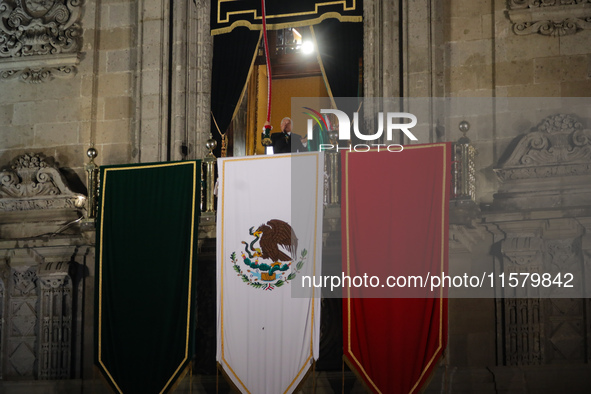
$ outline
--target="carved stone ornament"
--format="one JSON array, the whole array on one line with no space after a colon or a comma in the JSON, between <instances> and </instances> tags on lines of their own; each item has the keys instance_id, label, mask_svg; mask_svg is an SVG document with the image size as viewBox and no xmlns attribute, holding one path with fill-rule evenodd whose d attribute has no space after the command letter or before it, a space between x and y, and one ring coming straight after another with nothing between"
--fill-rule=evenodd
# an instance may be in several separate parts
<instances>
[{"instance_id":1,"label":"carved stone ornament","mask_svg":"<svg viewBox=\"0 0 591 394\"><path fill-rule=\"evenodd\" d=\"M539 257L542 247L542 240L537 237L510 237L502 242L502 254L514 265L523 266L527 266L533 263L536 263L536 259Z\"/></svg>"},{"instance_id":2,"label":"carved stone ornament","mask_svg":"<svg viewBox=\"0 0 591 394\"><path fill-rule=\"evenodd\" d=\"M573 34L580 30L591 29L591 0L510 0L508 15L513 25L513 30L515 34L519 35L536 34L559 36Z\"/></svg>"},{"instance_id":3,"label":"carved stone ornament","mask_svg":"<svg viewBox=\"0 0 591 394\"><path fill-rule=\"evenodd\" d=\"M77 208L82 207L85 201L85 196L72 192L66 185L65 180L56 167L49 165L41 155L31 153L22 155L14 160L10 168L0 170L0 211L18 211L36 209Z\"/></svg>"},{"instance_id":4,"label":"carved stone ornament","mask_svg":"<svg viewBox=\"0 0 591 394\"><path fill-rule=\"evenodd\" d=\"M0 4L0 80L19 78L23 81L34 83L44 82L56 76L62 77L75 74L80 52L82 29L79 22L83 0L2 0Z\"/></svg>"},{"instance_id":5,"label":"carved stone ornament","mask_svg":"<svg viewBox=\"0 0 591 394\"><path fill-rule=\"evenodd\" d=\"M508 159L501 167L494 170L502 181L510 180L552 177L574 175L586 175L591 174L591 129L584 129L582 123L574 116L562 114L546 117L535 130L527 134L521 139Z\"/></svg>"}]
</instances>

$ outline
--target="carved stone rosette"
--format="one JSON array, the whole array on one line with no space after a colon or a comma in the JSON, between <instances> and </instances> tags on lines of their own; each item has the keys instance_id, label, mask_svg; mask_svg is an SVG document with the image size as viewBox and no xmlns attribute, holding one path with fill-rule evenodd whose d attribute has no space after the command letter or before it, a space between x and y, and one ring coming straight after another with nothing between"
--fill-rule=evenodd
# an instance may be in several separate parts
<instances>
[{"instance_id":1,"label":"carved stone rosette","mask_svg":"<svg viewBox=\"0 0 591 394\"><path fill-rule=\"evenodd\" d=\"M0 171L0 211L22 211L36 209L51 209L70 208L75 209L83 206L85 199L83 195L72 192L67 186L63 177L57 168L49 165L41 155L29 153L15 159L10 167Z\"/></svg>"},{"instance_id":2,"label":"carved stone rosette","mask_svg":"<svg viewBox=\"0 0 591 394\"><path fill-rule=\"evenodd\" d=\"M82 29L79 23L83 0L7 0L0 2L0 79L6 79L19 78L23 81L34 83L44 82L51 79L55 76L66 76L75 74L81 46Z\"/></svg>"},{"instance_id":3,"label":"carved stone rosette","mask_svg":"<svg viewBox=\"0 0 591 394\"><path fill-rule=\"evenodd\" d=\"M515 34L519 35L536 34L559 36L573 34L580 30L591 29L591 0L510 0L508 14L510 19L513 24L513 30Z\"/></svg>"}]
</instances>

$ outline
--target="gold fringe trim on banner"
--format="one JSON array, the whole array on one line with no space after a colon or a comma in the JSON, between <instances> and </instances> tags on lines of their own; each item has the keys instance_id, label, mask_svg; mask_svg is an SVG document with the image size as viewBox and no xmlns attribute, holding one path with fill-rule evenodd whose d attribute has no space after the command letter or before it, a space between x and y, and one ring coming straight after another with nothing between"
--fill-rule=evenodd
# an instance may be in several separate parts
<instances>
[{"instance_id":1,"label":"gold fringe trim on banner","mask_svg":"<svg viewBox=\"0 0 591 394\"><path fill-rule=\"evenodd\" d=\"M223 367L220 363L216 361L216 363L217 371L221 372L222 376L224 379L230 386L233 391L238 393L242 392L226 372ZM216 371L216 394L218 393L218 374Z\"/></svg>"},{"instance_id":2,"label":"gold fringe trim on banner","mask_svg":"<svg viewBox=\"0 0 591 394\"><path fill-rule=\"evenodd\" d=\"M224 379L230 386L235 392L241 392L241 391L226 372L223 367L220 363L216 361L216 366L218 371L221 372ZM304 384L315 367L315 360L312 360L312 366L308 368L301 380L292 392L296 393L303 389ZM218 392L217 372L216 374L216 394ZM313 383L314 389L315 391L315 383ZM248 389L245 390L250 393Z\"/></svg>"},{"instance_id":3,"label":"gold fringe trim on banner","mask_svg":"<svg viewBox=\"0 0 591 394\"><path fill-rule=\"evenodd\" d=\"M181 382L185 377L188 372L191 371L192 373L192 361L189 361L187 365L178 376L177 378L171 386L167 389L166 388L161 391L161 393L165 392L166 391L173 392L177 389ZM190 383L189 390L191 390L191 381Z\"/></svg>"},{"instance_id":4,"label":"gold fringe trim on banner","mask_svg":"<svg viewBox=\"0 0 591 394\"><path fill-rule=\"evenodd\" d=\"M371 392L375 391L367 384L366 379L362 379L364 374L370 382L377 393L382 393L369 376L359 371L354 362L351 361L347 356L348 355L343 355L343 360L354 374L358 380L362 383L366 391ZM431 363L429 363L423 370L423 372L420 376L415 384L411 389L410 394L423 387L427 387L433 378L436 370L436 368L433 368L421 387L417 387ZM445 350L438 359L439 360L444 359ZM343 369L343 381L342 385L344 390L345 383L344 382L344 366Z\"/></svg>"},{"instance_id":5,"label":"gold fringe trim on banner","mask_svg":"<svg viewBox=\"0 0 591 394\"><path fill-rule=\"evenodd\" d=\"M298 391L302 390L304 384L308 378L310 374L311 372L312 374L315 364L315 360L312 360L312 367L313 368L309 367L308 368L301 380L292 392L295 393L300 392Z\"/></svg>"},{"instance_id":6,"label":"gold fringe trim on banner","mask_svg":"<svg viewBox=\"0 0 591 394\"><path fill-rule=\"evenodd\" d=\"M93 364L93 378L97 379L96 378L98 372L99 381L100 379L110 390L115 392L122 393L122 392L117 385L113 381L103 374L99 367L95 364L94 366ZM113 390L113 388L115 389L117 390Z\"/></svg>"},{"instance_id":7,"label":"gold fringe trim on banner","mask_svg":"<svg viewBox=\"0 0 591 394\"><path fill-rule=\"evenodd\" d=\"M191 204L192 208L192 216L190 242L190 253L189 270L191 273L191 278L188 283L188 294L187 317L185 348L185 355L174 374L169 378L161 392L168 390L171 382L177 372L188 357L190 337L190 327L189 320L191 315L192 301L191 303L192 283L194 276L193 264L194 244L194 233L196 213L197 163L196 161L188 161L186 162L172 162L145 164L128 164L105 169L102 181L102 205L101 217L104 218L105 192L108 172L131 170L141 170L149 168L154 168L189 165L193 166L193 181L192 200ZM100 228L99 262L98 265L99 272L98 307L98 339L97 360L94 366L99 372L99 376L109 383L109 387L115 387L119 393L123 392L105 365L102 360L102 291L103 287L102 283L103 251L102 243L103 241L103 222L101 219ZM179 377L187 372L186 366ZM100 369L97 363L104 369ZM189 361L189 367L192 361Z\"/></svg>"},{"instance_id":8,"label":"gold fringe trim on banner","mask_svg":"<svg viewBox=\"0 0 591 394\"><path fill-rule=\"evenodd\" d=\"M354 374L356 377L362 384L364 388L367 392L374 392L374 389L369 386L366 381L363 377L363 374L356 368L354 364L347 356L348 355L343 355L343 360ZM374 383L374 387L376 392L381 394L381 392ZM343 388L344 386L344 366L343 368ZM368 375L367 377L371 382L371 380Z\"/></svg>"}]
</instances>

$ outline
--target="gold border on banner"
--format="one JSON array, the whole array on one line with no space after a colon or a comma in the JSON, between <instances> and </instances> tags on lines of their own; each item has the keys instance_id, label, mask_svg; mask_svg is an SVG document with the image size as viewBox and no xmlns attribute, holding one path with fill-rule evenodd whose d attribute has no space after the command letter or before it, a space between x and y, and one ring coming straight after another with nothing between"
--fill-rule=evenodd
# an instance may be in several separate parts
<instances>
[{"instance_id":1,"label":"gold border on banner","mask_svg":"<svg viewBox=\"0 0 591 394\"><path fill-rule=\"evenodd\" d=\"M341 0L315 4L314 11L309 11L271 15L266 15L266 19L271 22L266 24L268 30L275 30L290 27L297 27L317 24L326 19L335 18L342 22L360 22L363 20L362 16L355 16L341 15L340 12L353 11L357 8L357 1L353 0L352 7L347 7L347 0ZM262 15L260 15L257 9L224 12L226 18L222 20L219 3L234 2L237 0L217 0L216 20L218 24L227 23L230 21L230 17L236 15L241 15L252 14L252 20L258 20L262 21ZM250 30L262 30L262 24L251 23L249 20L236 20L229 26L224 27L211 30L211 35L216 35L230 32L237 27L246 27ZM272 20L278 18L285 18L303 16L308 15L319 15L318 17L300 21L272 23ZM319 14L319 7L341 5L343 5L342 11L332 11Z\"/></svg>"},{"instance_id":2,"label":"gold border on banner","mask_svg":"<svg viewBox=\"0 0 591 394\"><path fill-rule=\"evenodd\" d=\"M340 4L344 5L342 11L351 11L355 10L357 5L355 0L353 0L353 3L351 7L347 7L347 0L339 0L341 1L336 1L319 3L315 3L314 11L308 11L292 13L270 15L266 15L266 19L281 18L310 15L314 15L319 13L319 7L324 6L338 5ZM230 20L229 16L234 15L246 14L251 13L254 15L253 20L262 20L262 16L258 14L257 9L244 10L238 11L231 11L226 13L227 16L226 19L221 20L220 7L217 7L217 23L226 23ZM217 4L223 3L236 2L236 0L218 0Z\"/></svg>"},{"instance_id":3,"label":"gold border on banner","mask_svg":"<svg viewBox=\"0 0 591 394\"><path fill-rule=\"evenodd\" d=\"M220 266L221 283L220 298L221 309L220 314L220 322L222 363L217 363L223 371L225 365L235 378L241 385L247 393L251 393L232 368L229 362L225 359L224 344L224 271L222 266ZM311 333L310 338L310 353L297 374L283 393L287 393L305 369L306 367L310 368L310 360L314 358L314 351L313 347L314 337L314 325L315 303L316 297L314 287L312 290L312 316L310 326ZM316 180L315 184L316 190L315 217L314 224L315 228L314 233L314 247L313 268L314 276L316 273L317 230L318 214L318 195L319 153L316 152L312 153L305 153L297 154L298 157L309 156L316 156ZM236 159L224 159L221 172L224 182L226 181L225 170L226 172L226 164L232 162L278 159L283 159L292 160L292 155L274 155L258 157L244 157ZM221 216L221 256L225 256L224 247L224 212L225 198L223 198L226 191L225 184L222 183Z\"/></svg>"},{"instance_id":4,"label":"gold border on banner","mask_svg":"<svg viewBox=\"0 0 591 394\"><path fill-rule=\"evenodd\" d=\"M333 18L338 20L341 22L362 22L363 18L360 16L343 16L335 12L329 12L323 14L317 18L298 21L271 24L267 24L267 30L277 30L292 27L292 28L319 24L324 20ZM235 21L231 26L230 26L210 31L212 36L228 33L238 27L246 27L250 30L262 30L262 25L254 24L244 20Z\"/></svg>"},{"instance_id":5,"label":"gold border on banner","mask_svg":"<svg viewBox=\"0 0 591 394\"><path fill-rule=\"evenodd\" d=\"M444 238L445 232L445 199L447 175L447 147L448 143L436 143L436 144L404 146L404 150L410 149L443 148L443 163L442 196L441 243L440 268L442 273L444 269L445 251L445 244L448 240ZM382 393L374 382L369 376L353 352L351 344L351 291L349 287L347 290L347 352L351 355L351 359L344 355L350 367L354 367L366 380L377 393ZM438 353L442 350L443 344L443 288L440 288L439 299L439 328L438 337L439 343L432 356L422 371L409 393L413 393L429 368L435 360ZM344 182L346 198L345 208L347 213L346 218L346 242L347 250L346 255L347 275L350 275L350 240L349 235L350 231L349 222L349 192L348 166L349 162L348 157L350 153L355 153L357 152L345 151ZM378 149L370 149L371 152L378 152Z\"/></svg>"},{"instance_id":6,"label":"gold border on banner","mask_svg":"<svg viewBox=\"0 0 591 394\"><path fill-rule=\"evenodd\" d=\"M193 262L194 242L195 207L196 195L197 169L197 162L191 161L189 162L181 162L157 164L151 164L132 166L126 165L126 166L111 168L105 168L102 181L101 220L99 232L100 233L99 256L99 274L98 335L98 353L97 357L98 361L107 375L109 380L118 391L120 393L124 393L117 384L102 359L102 297L103 249L102 245L103 239L104 207L108 172L128 170L135 170L185 165L193 165L193 182L191 228L190 239L189 271L191 274L189 278L189 285L187 315L185 346L185 356L160 392L161 394L168 388L183 365L188 358L190 334L191 297L192 293Z\"/></svg>"}]
</instances>

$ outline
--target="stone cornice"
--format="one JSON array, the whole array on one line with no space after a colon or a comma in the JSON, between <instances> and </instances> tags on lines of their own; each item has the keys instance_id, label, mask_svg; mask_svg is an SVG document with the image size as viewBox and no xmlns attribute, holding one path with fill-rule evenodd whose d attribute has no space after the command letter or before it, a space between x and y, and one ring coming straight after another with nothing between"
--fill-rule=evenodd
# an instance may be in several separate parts
<instances>
[{"instance_id":1,"label":"stone cornice","mask_svg":"<svg viewBox=\"0 0 591 394\"><path fill-rule=\"evenodd\" d=\"M591 29L591 0L510 0L508 6L509 7L508 14L509 18L513 24L513 32L518 35L537 34L559 36L573 34L580 30Z\"/></svg>"},{"instance_id":2,"label":"stone cornice","mask_svg":"<svg viewBox=\"0 0 591 394\"><path fill-rule=\"evenodd\" d=\"M0 80L19 79L24 82L37 83L45 82L57 77L69 77L76 74L79 61L79 54L60 54L58 55L39 56L34 58L14 58L0 59Z\"/></svg>"}]
</instances>

